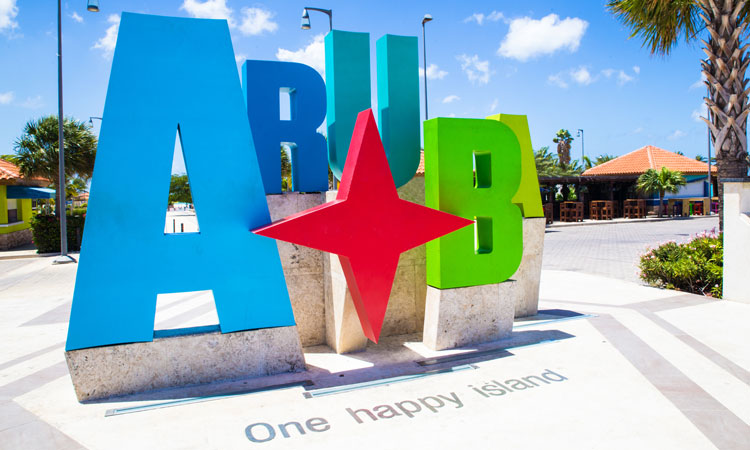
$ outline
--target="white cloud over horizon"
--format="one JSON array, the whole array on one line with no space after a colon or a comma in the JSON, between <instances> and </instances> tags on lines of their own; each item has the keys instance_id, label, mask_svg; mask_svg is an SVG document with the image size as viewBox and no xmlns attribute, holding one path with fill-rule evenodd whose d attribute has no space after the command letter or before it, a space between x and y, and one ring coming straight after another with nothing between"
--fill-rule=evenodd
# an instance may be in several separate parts
<instances>
[{"instance_id":1,"label":"white cloud over horizon","mask_svg":"<svg viewBox=\"0 0 750 450\"><path fill-rule=\"evenodd\" d=\"M184 0L182 5L180 6L180 10L184 10L191 16L195 18L220 19L226 19L228 22L230 27L234 27L236 25L232 16L233 10L226 5L226 0L208 0L204 1L194 0Z\"/></svg>"},{"instance_id":2,"label":"white cloud over horizon","mask_svg":"<svg viewBox=\"0 0 750 450\"><path fill-rule=\"evenodd\" d=\"M495 10L493 10L490 14L486 15L483 13L474 13L470 16L463 20L464 23L475 22L479 25L483 25L484 21L495 22L500 20L504 18L503 13Z\"/></svg>"},{"instance_id":3,"label":"white cloud over horizon","mask_svg":"<svg viewBox=\"0 0 750 450\"><path fill-rule=\"evenodd\" d=\"M518 60L522 62L543 55L552 54L559 50L566 49L571 53L577 50L588 26L588 22L578 18L566 18L562 20L555 14L550 14L538 20L527 17L511 20L509 30L496 53L501 56Z\"/></svg>"},{"instance_id":4,"label":"white cloud over horizon","mask_svg":"<svg viewBox=\"0 0 750 450\"><path fill-rule=\"evenodd\" d=\"M297 62L311 66L321 74L325 80L325 57L324 34L319 34L314 37L308 45L295 51L279 48L276 53L276 58L281 61Z\"/></svg>"},{"instance_id":5,"label":"white cloud over horizon","mask_svg":"<svg viewBox=\"0 0 750 450\"><path fill-rule=\"evenodd\" d=\"M15 96L13 91L9 91L1 93L0 94L0 104L5 105L10 104L13 100Z\"/></svg>"},{"instance_id":6,"label":"white cloud over horizon","mask_svg":"<svg viewBox=\"0 0 750 450\"><path fill-rule=\"evenodd\" d=\"M456 56L461 63L461 67L467 77L472 83L485 84L489 82L492 72L490 68L488 60L480 60L478 55L469 56L465 54Z\"/></svg>"},{"instance_id":7,"label":"white cloud over horizon","mask_svg":"<svg viewBox=\"0 0 750 450\"><path fill-rule=\"evenodd\" d=\"M113 14L108 17L107 21L111 24L107 29L104 36L95 43L92 48L99 49L103 51L102 55L105 57L111 57L115 49L119 28L120 20L120 16L116 14Z\"/></svg>"},{"instance_id":8,"label":"white cloud over horizon","mask_svg":"<svg viewBox=\"0 0 750 450\"><path fill-rule=\"evenodd\" d=\"M75 22L79 23L83 23L84 21L83 17L78 14L78 13L74 11L70 16Z\"/></svg>"},{"instance_id":9,"label":"white cloud over horizon","mask_svg":"<svg viewBox=\"0 0 750 450\"><path fill-rule=\"evenodd\" d=\"M278 28L278 24L271 19L276 15L272 12L261 8L242 8L242 20L238 30L244 35L259 35L265 32L274 33Z\"/></svg>"},{"instance_id":10,"label":"white cloud over horizon","mask_svg":"<svg viewBox=\"0 0 750 450\"><path fill-rule=\"evenodd\" d=\"M17 0L0 0L0 32L11 32L18 27L18 23L15 20L18 14Z\"/></svg>"},{"instance_id":11,"label":"white cloud over horizon","mask_svg":"<svg viewBox=\"0 0 750 450\"><path fill-rule=\"evenodd\" d=\"M436 64L429 64L427 68L427 78L431 80L438 79L442 79L449 74L447 71L440 70ZM421 66L419 69L419 76L422 77L425 75L424 69Z\"/></svg>"},{"instance_id":12,"label":"white cloud over horizon","mask_svg":"<svg viewBox=\"0 0 750 450\"><path fill-rule=\"evenodd\" d=\"M456 101L460 100L460 97L457 95L448 95L450 96L446 96L442 101L442 103L447 104Z\"/></svg>"},{"instance_id":13,"label":"white cloud over horizon","mask_svg":"<svg viewBox=\"0 0 750 450\"><path fill-rule=\"evenodd\" d=\"M636 76L640 72L640 68L631 75L627 74L624 70L609 68L604 69L598 72L591 72L585 65L580 67L571 69L553 74L548 76L548 83L555 85L561 88L566 88L574 83L582 86L586 86L598 81L603 77L606 79L615 79L618 85L621 86L629 82L634 81Z\"/></svg>"}]
</instances>

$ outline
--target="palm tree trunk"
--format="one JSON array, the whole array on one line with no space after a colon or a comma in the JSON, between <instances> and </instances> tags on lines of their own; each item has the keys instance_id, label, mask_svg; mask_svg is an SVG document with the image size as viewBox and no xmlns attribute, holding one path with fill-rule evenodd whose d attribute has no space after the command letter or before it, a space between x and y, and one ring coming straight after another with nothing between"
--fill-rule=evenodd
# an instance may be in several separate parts
<instances>
[{"instance_id":1,"label":"palm tree trunk","mask_svg":"<svg viewBox=\"0 0 750 450\"><path fill-rule=\"evenodd\" d=\"M748 81L745 74L750 62L747 51L747 45L741 46L740 38L744 35L747 23L737 21L740 10L745 6L746 0L699 0L702 18L710 35L708 42L703 41L706 60L702 61L702 67L709 90L709 97L705 99L708 109L708 118L704 120L708 125L716 154L718 173L720 229L723 229L723 191L722 180L728 178L747 178L747 118L750 111L748 107Z\"/></svg>"},{"instance_id":2,"label":"palm tree trunk","mask_svg":"<svg viewBox=\"0 0 750 450\"><path fill-rule=\"evenodd\" d=\"M663 203L664 193L665 192L661 191L659 193L659 209L658 216L659 218L663 217L664 207Z\"/></svg>"}]
</instances>

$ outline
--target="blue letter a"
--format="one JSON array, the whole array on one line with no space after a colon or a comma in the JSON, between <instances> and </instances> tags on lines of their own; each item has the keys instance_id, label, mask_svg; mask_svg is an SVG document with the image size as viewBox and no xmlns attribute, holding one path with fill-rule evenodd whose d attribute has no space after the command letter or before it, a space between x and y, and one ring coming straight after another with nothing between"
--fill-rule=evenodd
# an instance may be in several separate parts
<instances>
[{"instance_id":1,"label":"blue letter a","mask_svg":"<svg viewBox=\"0 0 750 450\"><path fill-rule=\"evenodd\" d=\"M98 346L152 340L157 294L212 289L222 332L295 325L275 240L255 235L249 231L270 221L226 21L174 18L123 13L108 89L68 333L67 350ZM164 227L175 135L178 126L201 232L164 235Z\"/></svg>"}]
</instances>

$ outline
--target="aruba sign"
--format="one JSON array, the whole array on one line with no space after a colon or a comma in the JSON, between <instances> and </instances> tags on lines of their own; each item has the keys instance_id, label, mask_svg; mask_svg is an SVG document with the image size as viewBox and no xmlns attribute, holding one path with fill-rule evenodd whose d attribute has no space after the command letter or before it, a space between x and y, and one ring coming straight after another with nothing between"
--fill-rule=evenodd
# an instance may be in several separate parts
<instances>
[{"instance_id":1,"label":"aruba sign","mask_svg":"<svg viewBox=\"0 0 750 450\"><path fill-rule=\"evenodd\" d=\"M248 61L243 65L241 86L226 21L176 18L123 13L110 77L66 345L66 350L152 340L157 294L212 290L222 333L295 325L276 243L268 235L339 253L365 334L377 341L399 253L427 242L427 284L441 289L503 282L517 270L522 254L522 217L543 217L526 117L501 115L483 119L432 119L424 123L426 208L396 199L395 189L412 179L420 160L417 38L387 35L377 41L379 131L370 109L369 34L332 31L326 38L326 85L315 70L297 63ZM327 190L327 166L343 181L336 201L271 224L265 194L280 193L279 143L291 144L293 190L306 192ZM181 141L196 210L200 218L200 233L164 235L164 202L169 190L175 129ZM292 99L291 121L279 120L279 89L289 89ZM301 225L323 210L340 214L321 229ZM327 117L328 140L315 131ZM123 187L125 177L136 181ZM357 247L356 258L346 253Z\"/></svg>"}]
</instances>

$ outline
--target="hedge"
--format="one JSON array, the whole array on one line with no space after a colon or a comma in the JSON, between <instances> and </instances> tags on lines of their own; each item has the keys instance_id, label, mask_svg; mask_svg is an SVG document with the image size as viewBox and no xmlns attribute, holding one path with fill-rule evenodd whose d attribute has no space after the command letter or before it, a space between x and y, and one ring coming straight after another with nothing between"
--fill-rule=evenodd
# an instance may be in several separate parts
<instances>
[{"instance_id":1,"label":"hedge","mask_svg":"<svg viewBox=\"0 0 750 450\"><path fill-rule=\"evenodd\" d=\"M680 244L672 241L663 244L641 256L639 267L641 271L640 278L652 286L689 292L718 298L722 298L723 252L722 234L717 234L714 230L697 235L691 242Z\"/></svg>"},{"instance_id":2,"label":"hedge","mask_svg":"<svg viewBox=\"0 0 750 450\"><path fill-rule=\"evenodd\" d=\"M60 251L60 228L58 218L54 215L38 214L32 218L31 225L33 236L33 241L37 249L37 253L55 253ZM68 251L79 251L84 228L85 216L73 216L69 215L67 218Z\"/></svg>"}]
</instances>

